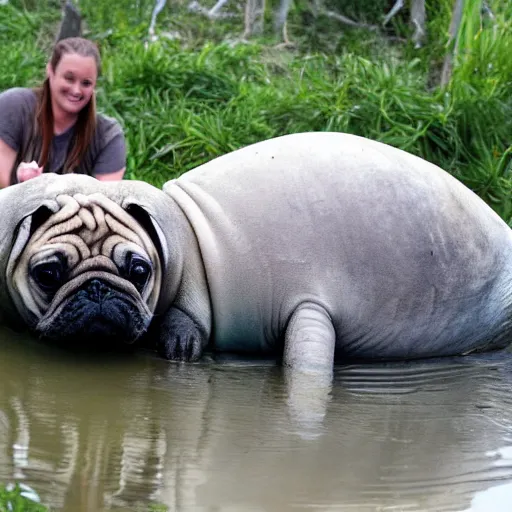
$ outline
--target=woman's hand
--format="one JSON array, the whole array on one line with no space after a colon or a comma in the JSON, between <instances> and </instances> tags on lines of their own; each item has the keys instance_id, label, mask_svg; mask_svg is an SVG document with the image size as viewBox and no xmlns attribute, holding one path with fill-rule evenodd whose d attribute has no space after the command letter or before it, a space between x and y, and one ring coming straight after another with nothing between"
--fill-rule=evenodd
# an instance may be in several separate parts
<instances>
[{"instance_id":1,"label":"woman's hand","mask_svg":"<svg viewBox=\"0 0 512 512\"><path fill-rule=\"evenodd\" d=\"M43 168L38 166L37 162L33 161L29 163L25 162L21 162L18 167L16 171L17 179L20 183L36 177L42 174Z\"/></svg>"}]
</instances>

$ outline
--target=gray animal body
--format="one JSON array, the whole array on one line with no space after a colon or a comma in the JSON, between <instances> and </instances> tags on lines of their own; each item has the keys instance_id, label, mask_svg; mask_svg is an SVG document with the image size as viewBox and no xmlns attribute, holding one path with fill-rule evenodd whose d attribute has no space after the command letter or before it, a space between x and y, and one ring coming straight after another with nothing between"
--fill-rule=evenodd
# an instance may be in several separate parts
<instances>
[{"instance_id":1,"label":"gray animal body","mask_svg":"<svg viewBox=\"0 0 512 512\"><path fill-rule=\"evenodd\" d=\"M1 226L0 267L5 283L0 298L4 316L18 316L41 336L74 338L73 325L134 342L149 331L161 355L169 359L196 360L209 344L214 350L281 355L287 367L328 374L335 359L405 359L458 354L506 346L511 336L512 238L511 230L483 201L453 177L432 164L390 146L351 135L336 133L304 133L268 140L217 158L167 183L162 191L141 182L104 183L85 176L43 176L0 192L0 212L7 221ZM58 265L61 286L48 292L48 272ZM100 302L101 307L82 307L86 296L88 304ZM36 213L42 205L50 212L43 216Z\"/></svg>"},{"instance_id":2,"label":"gray animal body","mask_svg":"<svg viewBox=\"0 0 512 512\"><path fill-rule=\"evenodd\" d=\"M381 143L339 133L310 133L291 135L256 144L214 160L166 184L163 190L179 204L197 237L209 291L215 347L221 350L251 350L263 353L301 339L302 348L284 347L293 360L309 354L311 361L328 346L324 360L335 346L337 355L369 359L397 359L456 354L505 345L510 339L512 267L512 238L510 229L484 202L452 176L426 161Z\"/></svg>"}]
</instances>

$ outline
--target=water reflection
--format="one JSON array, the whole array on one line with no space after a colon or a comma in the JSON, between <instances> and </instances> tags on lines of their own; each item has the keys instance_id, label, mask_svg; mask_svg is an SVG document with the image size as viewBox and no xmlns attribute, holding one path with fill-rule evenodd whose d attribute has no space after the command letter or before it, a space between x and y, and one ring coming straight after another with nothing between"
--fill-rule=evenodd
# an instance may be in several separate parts
<instances>
[{"instance_id":1,"label":"water reflection","mask_svg":"<svg viewBox=\"0 0 512 512\"><path fill-rule=\"evenodd\" d=\"M471 507L464 512L509 512L511 508L512 498L512 483L506 483L491 487L484 491L476 493L475 497L471 500Z\"/></svg>"},{"instance_id":2,"label":"water reflection","mask_svg":"<svg viewBox=\"0 0 512 512\"><path fill-rule=\"evenodd\" d=\"M281 370L270 363L247 364L229 361L191 365L174 365L145 354L88 356L65 354L0 331L0 481L22 481L38 491L43 502L59 510L82 511L121 510L148 510L149 502L165 504L171 510L216 511L289 511L304 508L317 511L466 511L499 510L485 505L496 499L512 508L512 414L511 410L512 356L503 354L426 363L337 367L330 400L307 418L316 418L310 431L301 405L311 398L307 389L291 404L286 381Z\"/></svg>"}]
</instances>

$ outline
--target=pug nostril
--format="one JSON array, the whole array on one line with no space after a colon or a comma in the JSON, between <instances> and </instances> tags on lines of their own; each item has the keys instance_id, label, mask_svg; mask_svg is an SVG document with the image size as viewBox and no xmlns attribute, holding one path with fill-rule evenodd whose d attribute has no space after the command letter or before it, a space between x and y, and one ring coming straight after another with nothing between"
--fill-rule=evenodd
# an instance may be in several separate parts
<instances>
[{"instance_id":1,"label":"pug nostril","mask_svg":"<svg viewBox=\"0 0 512 512\"><path fill-rule=\"evenodd\" d=\"M108 299L112 291L110 287L100 280L94 279L85 284L83 287L83 291L88 295L89 300L99 303L106 299Z\"/></svg>"}]
</instances>

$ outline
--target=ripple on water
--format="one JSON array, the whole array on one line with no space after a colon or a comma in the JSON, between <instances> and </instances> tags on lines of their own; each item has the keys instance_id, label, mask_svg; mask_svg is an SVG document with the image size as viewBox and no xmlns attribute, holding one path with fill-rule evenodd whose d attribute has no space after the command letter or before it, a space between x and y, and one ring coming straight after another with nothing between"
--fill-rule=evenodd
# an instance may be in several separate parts
<instances>
[{"instance_id":1,"label":"ripple on water","mask_svg":"<svg viewBox=\"0 0 512 512\"><path fill-rule=\"evenodd\" d=\"M512 475L511 359L505 356L457 358L425 362L340 366L335 369L331 393L318 414L322 424L315 436L303 436L295 424L297 411L291 411L283 372L272 363L235 361L186 365L170 364L146 354L82 360L34 348L1 346L0 369L4 386L0 387L0 480L23 480L40 494L42 501L59 510L86 511L146 509L149 502L166 504L170 510L219 511L285 511L301 509L328 511L479 511L493 500L509 500Z\"/></svg>"}]
</instances>

